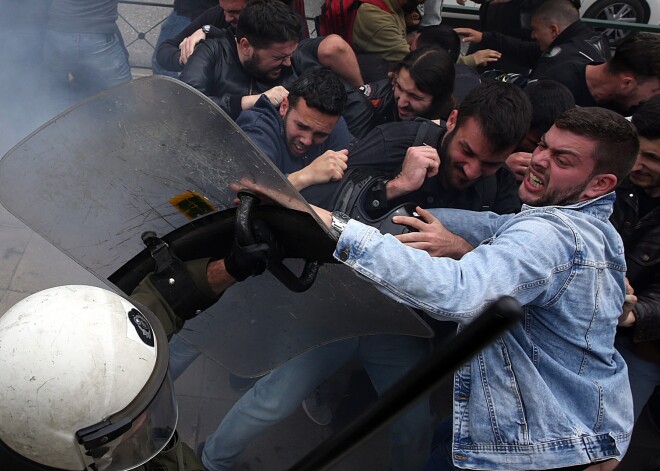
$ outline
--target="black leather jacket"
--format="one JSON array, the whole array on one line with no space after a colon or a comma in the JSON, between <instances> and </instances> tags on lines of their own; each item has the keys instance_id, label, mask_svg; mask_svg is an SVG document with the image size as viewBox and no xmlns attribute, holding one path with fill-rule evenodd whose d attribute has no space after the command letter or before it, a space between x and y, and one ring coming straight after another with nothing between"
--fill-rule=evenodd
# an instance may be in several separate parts
<instances>
[{"instance_id":1,"label":"black leather jacket","mask_svg":"<svg viewBox=\"0 0 660 471\"><path fill-rule=\"evenodd\" d=\"M261 94L274 87L280 85L287 87L309 66L318 65L318 48L321 38L314 38L301 41L291 60L291 67L282 67L281 77L276 81L264 81L256 78L248 73L239 60L235 38L231 30L225 30L215 38L200 42L188 60L180 76L181 80L207 96L216 103L234 120L242 111L241 102L242 96Z\"/></svg>"},{"instance_id":2,"label":"black leather jacket","mask_svg":"<svg viewBox=\"0 0 660 471\"><path fill-rule=\"evenodd\" d=\"M630 330L633 341L638 342L656 340L655 345L660 347L660 278L660 205L654 208L640 219L638 215L639 190L627 178L616 191L617 196L611 221L623 239L627 266L627 276L633 288L638 299L634 309L636 317L636 322Z\"/></svg>"}]
</instances>

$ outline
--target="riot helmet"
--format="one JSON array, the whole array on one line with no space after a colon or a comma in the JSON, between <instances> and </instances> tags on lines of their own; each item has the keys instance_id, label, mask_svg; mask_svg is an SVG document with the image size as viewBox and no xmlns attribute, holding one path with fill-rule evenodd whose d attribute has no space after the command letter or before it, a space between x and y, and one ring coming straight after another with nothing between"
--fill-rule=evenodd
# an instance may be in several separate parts
<instances>
[{"instance_id":1,"label":"riot helmet","mask_svg":"<svg viewBox=\"0 0 660 471\"><path fill-rule=\"evenodd\" d=\"M116 293L92 286L61 286L36 293L20 301L0 318L0 451L26 463L25 468L36 469L115 471L132 469L150 460L167 445L174 433L178 415L172 384L167 372L168 350L165 332L155 316L146 309L140 309Z\"/></svg>"}]
</instances>

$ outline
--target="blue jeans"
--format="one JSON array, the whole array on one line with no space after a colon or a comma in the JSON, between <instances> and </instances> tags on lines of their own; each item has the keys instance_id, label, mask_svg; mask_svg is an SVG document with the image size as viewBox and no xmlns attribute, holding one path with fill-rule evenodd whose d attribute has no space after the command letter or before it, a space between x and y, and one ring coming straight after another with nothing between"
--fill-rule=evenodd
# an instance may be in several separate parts
<instances>
[{"instance_id":1,"label":"blue jeans","mask_svg":"<svg viewBox=\"0 0 660 471\"><path fill-rule=\"evenodd\" d=\"M169 370L172 381L175 381L202 352L195 346L177 335L173 335L169 342Z\"/></svg>"},{"instance_id":2,"label":"blue jeans","mask_svg":"<svg viewBox=\"0 0 660 471\"><path fill-rule=\"evenodd\" d=\"M429 339L395 335L375 335L337 341L309 351L290 360L262 378L236 402L216 430L207 438L202 458L205 467L213 471L218 471L230 468L234 460L253 439L266 429L291 415L301 403L316 387L348 361L357 358L362 363L379 395L391 386L429 352ZM424 400L393 422L390 430L391 452L390 467L394 470L421 470L430 453L432 426L433 421L428 400Z\"/></svg>"},{"instance_id":3,"label":"blue jeans","mask_svg":"<svg viewBox=\"0 0 660 471\"><path fill-rule=\"evenodd\" d=\"M628 373L633 399L634 416L636 421L647 402L653 393L656 387L660 385L660 364L648 361L638 356L634 351L634 344L628 337L617 337L615 345L625 360L628 366Z\"/></svg>"},{"instance_id":4,"label":"blue jeans","mask_svg":"<svg viewBox=\"0 0 660 471\"><path fill-rule=\"evenodd\" d=\"M157 52L160 45L165 41L172 38L178 34L191 23L191 19L185 16L179 16L173 9L172 11L162 24L152 57L152 71L154 75L165 75L178 79L179 73L175 71L170 71L161 67L157 61Z\"/></svg>"},{"instance_id":5,"label":"blue jeans","mask_svg":"<svg viewBox=\"0 0 660 471\"><path fill-rule=\"evenodd\" d=\"M59 112L84 99L111 87L130 81L132 78L127 56L121 40L116 34L74 33L47 30L45 37L44 52L44 60L47 88L55 113Z\"/></svg>"}]
</instances>

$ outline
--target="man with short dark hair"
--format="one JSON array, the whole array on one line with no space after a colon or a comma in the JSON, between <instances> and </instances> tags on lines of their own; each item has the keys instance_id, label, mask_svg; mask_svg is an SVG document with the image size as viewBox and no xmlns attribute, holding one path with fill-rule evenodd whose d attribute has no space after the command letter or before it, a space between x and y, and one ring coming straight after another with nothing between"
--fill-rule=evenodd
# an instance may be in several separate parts
<instances>
[{"instance_id":1,"label":"man with short dark hair","mask_svg":"<svg viewBox=\"0 0 660 471\"><path fill-rule=\"evenodd\" d=\"M495 32L481 32L468 28L457 28L456 31L463 36L463 41L477 43L483 47L497 50L509 61L530 68L529 79L535 79L540 77L551 68L569 61L585 63L608 60L611 56L607 39L593 30L580 19L579 11L570 0L546 0L535 9L531 17L531 34L533 41L528 41Z\"/></svg>"},{"instance_id":2,"label":"man with short dark hair","mask_svg":"<svg viewBox=\"0 0 660 471\"><path fill-rule=\"evenodd\" d=\"M512 296L524 306L524 319L456 371L454 378L454 409L434 453L434 469L526 470L573 469L595 463L612 468L624 455L631 439L633 422L632 405L626 365L614 346L617 322L624 302L625 261L619 236L608 220L615 197L613 190L632 168L639 146L634 128L620 115L601 108L577 108L565 112L542 138L518 193L525 205L518 215L502 215L451 210L428 211L418 208L423 221L412 217L396 217L394 222L419 230L391 238L342 214L316 208L318 214L338 239L334 257L378 285L386 295L423 310L435 318L457 322L460 328L502 296Z\"/></svg>"},{"instance_id":3,"label":"man with short dark hair","mask_svg":"<svg viewBox=\"0 0 660 471\"><path fill-rule=\"evenodd\" d=\"M530 124L530 128L525 137L521 142L514 153L507 158L506 165L515 175L517 180L521 182L526 174L533 151L536 147L542 135L549 130L559 115L575 106L575 101L569 89L560 83L550 80L538 80L530 83L524 88L524 92L529 96L532 106L532 118Z\"/></svg>"},{"instance_id":4,"label":"man with short dark hair","mask_svg":"<svg viewBox=\"0 0 660 471\"><path fill-rule=\"evenodd\" d=\"M295 188L300 190L309 186L341 179L345 170L350 139L348 129L344 120L341 116L346 102L346 92L342 83L330 70L319 67L307 70L293 83L278 109L264 95L257 101L253 108L242 112L236 122L253 142L270 158L280 171L284 173Z\"/></svg>"},{"instance_id":5,"label":"man with short dark hair","mask_svg":"<svg viewBox=\"0 0 660 471\"><path fill-rule=\"evenodd\" d=\"M155 52L155 56L159 65L169 71L178 72L182 70L199 43L203 41L228 35L231 40L231 34L224 31L229 28L236 28L242 12L248 2L244 0L220 0L218 6L210 8L197 17L185 28L176 35L160 44ZM334 34L323 37L303 39L294 55L294 63L298 63L298 57L301 53L316 65L320 64L329 68L353 86L358 86L364 83L360 73L356 57L349 44L339 36ZM306 62L295 67L300 70L309 66Z\"/></svg>"},{"instance_id":6,"label":"man with short dark hair","mask_svg":"<svg viewBox=\"0 0 660 471\"><path fill-rule=\"evenodd\" d=\"M660 238L660 95L648 100L631 119L639 134L640 150L635 164L630 175L617 190L617 196L611 220L623 239L627 267L626 276L636 299L626 307L621 318L617 346L628 364L636 420L660 382L660 255Z\"/></svg>"},{"instance_id":7,"label":"man with short dark hair","mask_svg":"<svg viewBox=\"0 0 660 471\"><path fill-rule=\"evenodd\" d=\"M292 62L293 55L303 34L297 17L289 8L279 1L268 2L258 1L247 6L243 9L238 21L235 38L226 31L222 36L200 43L195 52L188 60L181 74L181 80L192 86L210 98L235 119L242 110L251 108L263 94L275 105L279 105L287 93L285 86L296 78L298 74Z\"/></svg>"},{"instance_id":8,"label":"man with short dark hair","mask_svg":"<svg viewBox=\"0 0 660 471\"><path fill-rule=\"evenodd\" d=\"M542 77L557 81L567 86L573 94L576 104L583 107L599 105L624 114L630 113L631 109L660 92L660 35L648 33L634 33L625 37L609 61L602 63L567 62L548 70Z\"/></svg>"}]
</instances>

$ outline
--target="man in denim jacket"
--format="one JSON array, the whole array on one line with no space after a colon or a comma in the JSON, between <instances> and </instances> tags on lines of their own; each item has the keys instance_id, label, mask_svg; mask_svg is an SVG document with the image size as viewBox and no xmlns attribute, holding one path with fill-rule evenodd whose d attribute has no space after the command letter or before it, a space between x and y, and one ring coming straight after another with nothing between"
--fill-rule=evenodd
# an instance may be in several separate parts
<instances>
[{"instance_id":1,"label":"man in denim jacket","mask_svg":"<svg viewBox=\"0 0 660 471\"><path fill-rule=\"evenodd\" d=\"M500 215L452 210L419 211L425 221L402 217L395 220L420 230L394 238L336 213L316 210L339 237L335 257L375 283L388 295L426 311L435 318L457 321L459 329L502 295L513 296L524 305L525 319L459 369L454 376L453 433L436 449L434 469L528 470L561 468L586 469L592 463L601 463L593 469L612 469L628 448L633 425L632 403L625 362L614 347L614 339L625 296L625 263L622 241L608 220L614 199L613 189L630 171L639 148L636 133L628 121L610 111L598 108L582 108L566 111L542 138L518 193L525 205L519 215Z\"/></svg>"}]
</instances>

